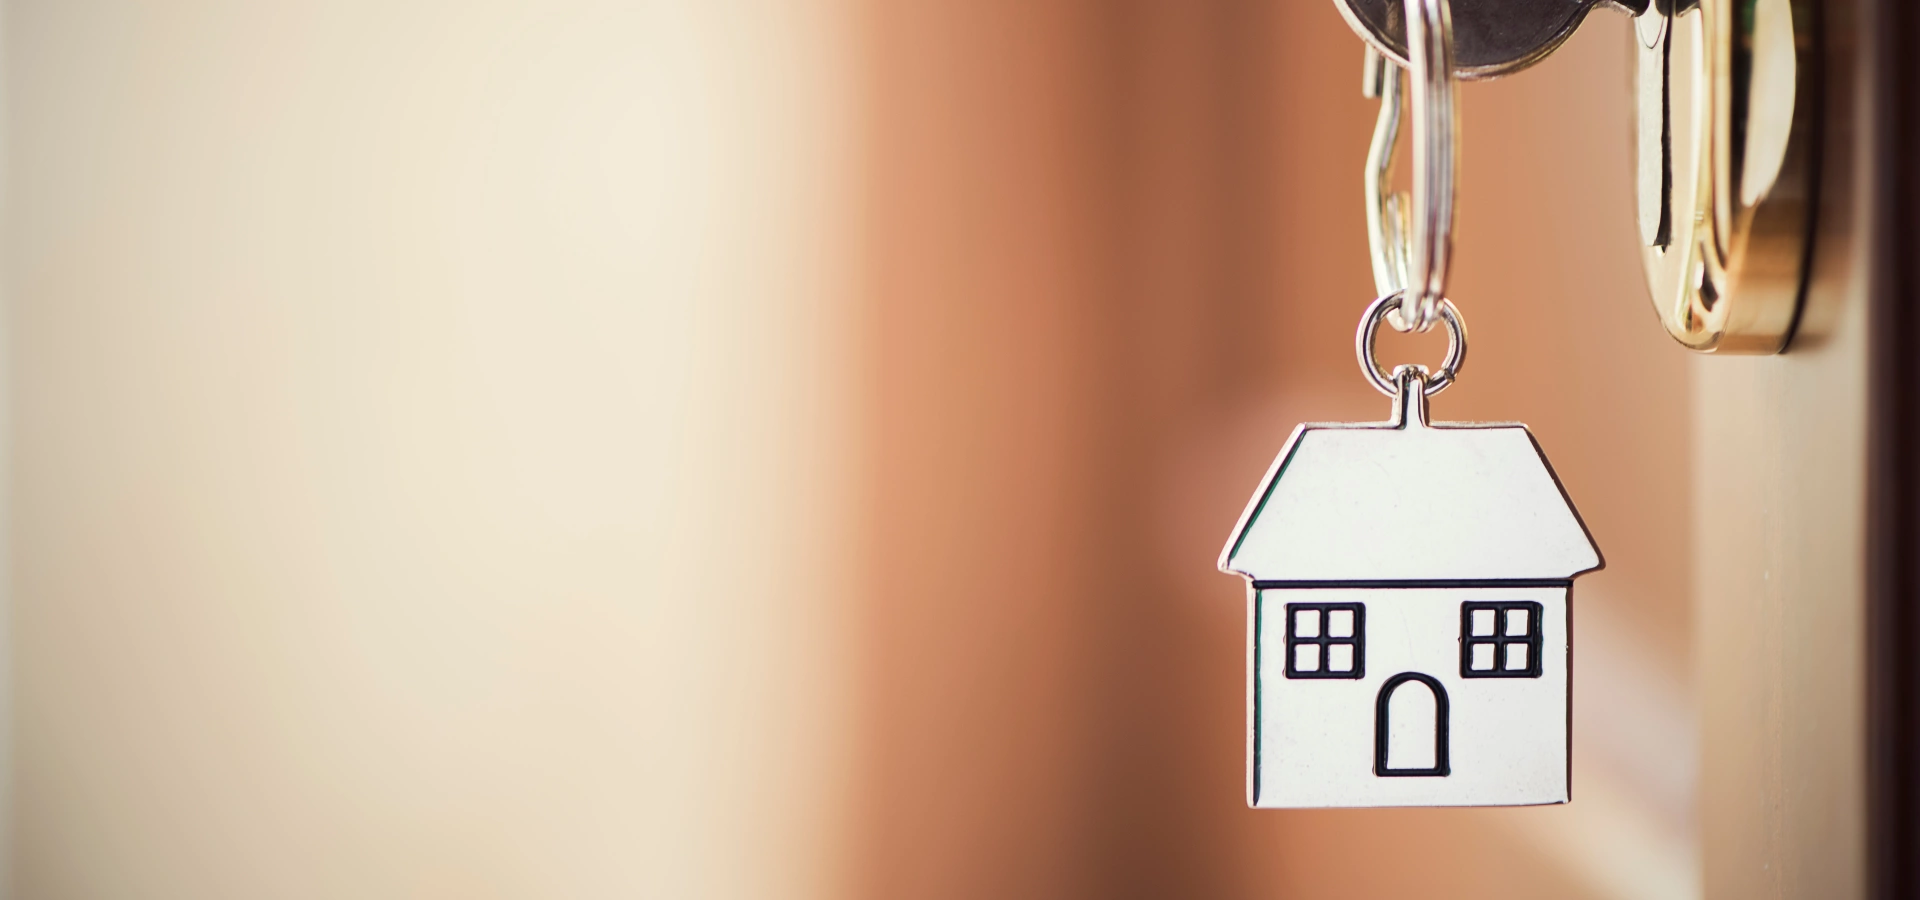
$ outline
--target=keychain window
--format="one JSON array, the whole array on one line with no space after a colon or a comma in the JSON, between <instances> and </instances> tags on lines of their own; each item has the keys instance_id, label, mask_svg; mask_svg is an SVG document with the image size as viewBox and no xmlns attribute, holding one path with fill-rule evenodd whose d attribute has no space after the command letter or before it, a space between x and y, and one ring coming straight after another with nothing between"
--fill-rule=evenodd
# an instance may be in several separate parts
<instances>
[{"instance_id":1,"label":"keychain window","mask_svg":"<svg viewBox=\"0 0 1920 900\"><path fill-rule=\"evenodd\" d=\"M1527 601L1470 602L1462 603L1461 674L1462 678L1539 678L1542 674L1540 651L1542 643L1541 624L1542 604Z\"/></svg>"},{"instance_id":2,"label":"keychain window","mask_svg":"<svg viewBox=\"0 0 1920 900\"><path fill-rule=\"evenodd\" d=\"M1287 605L1286 677L1303 679L1358 679L1364 676L1364 605L1357 603L1291 603Z\"/></svg>"}]
</instances>

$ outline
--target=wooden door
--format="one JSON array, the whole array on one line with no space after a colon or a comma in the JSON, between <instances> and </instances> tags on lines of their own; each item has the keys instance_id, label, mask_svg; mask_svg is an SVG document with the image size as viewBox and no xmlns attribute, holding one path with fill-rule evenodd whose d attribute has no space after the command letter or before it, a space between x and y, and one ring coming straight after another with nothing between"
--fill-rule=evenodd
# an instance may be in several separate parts
<instances>
[{"instance_id":1,"label":"wooden door","mask_svg":"<svg viewBox=\"0 0 1920 900\"><path fill-rule=\"evenodd\" d=\"M1910 370L1920 332L1920 250L1914 167L1920 160L1920 69L1913 51L1920 15L1907 0L1835 1L1822 10L1825 68L1824 151L1815 253L1800 330L1785 354L1770 357L1697 359L1692 370L1697 427L1693 461L1702 741L1701 802L1706 893L1713 898L1913 897L1920 891L1920 675L1915 554L1920 395Z\"/></svg>"}]
</instances>

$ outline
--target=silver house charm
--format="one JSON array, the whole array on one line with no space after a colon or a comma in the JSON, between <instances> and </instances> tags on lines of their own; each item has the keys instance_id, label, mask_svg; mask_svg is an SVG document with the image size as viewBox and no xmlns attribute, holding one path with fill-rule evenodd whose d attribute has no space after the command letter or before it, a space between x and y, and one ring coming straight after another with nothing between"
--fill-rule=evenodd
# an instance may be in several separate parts
<instances>
[{"instance_id":1,"label":"silver house charm","mask_svg":"<svg viewBox=\"0 0 1920 900\"><path fill-rule=\"evenodd\" d=\"M1400 295L1389 295L1370 307L1359 334L1363 367L1376 385L1394 395L1393 416L1383 423L1301 425L1294 431L1239 520L1220 558L1220 569L1243 576L1249 584L1249 804L1261 808L1560 804L1569 800L1570 597L1572 577L1602 566L1600 554L1528 429L1520 424L1428 423L1425 398L1449 382L1464 353L1464 333L1450 304L1441 307L1456 347L1437 378L1408 365L1386 376L1372 360L1372 335Z\"/></svg>"},{"instance_id":2,"label":"silver house charm","mask_svg":"<svg viewBox=\"0 0 1920 900\"><path fill-rule=\"evenodd\" d=\"M1464 362L1468 339L1457 310L1444 294L1451 246L1455 147L1453 46L1447 0L1403 0L1413 131L1413 192L1406 198L1388 191L1400 111L1399 78L1376 54L1367 68L1366 93L1382 100L1366 177L1370 245L1379 297L1363 314L1355 342L1362 373L1393 402L1387 422L1301 425L1295 429L1242 514L1219 559L1219 567L1248 583L1248 801L1255 808L1533 805L1570 800L1571 587L1575 576L1602 567L1600 554L1530 432L1523 424L1429 423L1427 399L1452 385ZM1446 324L1449 351L1438 372L1407 365L1386 372L1373 353L1382 321L1403 332Z\"/></svg>"}]
</instances>

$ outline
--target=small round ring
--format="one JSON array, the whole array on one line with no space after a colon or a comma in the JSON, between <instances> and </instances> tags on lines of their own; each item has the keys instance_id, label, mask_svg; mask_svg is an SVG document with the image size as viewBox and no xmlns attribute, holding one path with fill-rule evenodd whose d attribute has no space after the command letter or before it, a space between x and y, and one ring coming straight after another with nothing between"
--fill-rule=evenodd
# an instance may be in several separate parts
<instances>
[{"instance_id":1,"label":"small round ring","mask_svg":"<svg viewBox=\"0 0 1920 900\"><path fill-rule=\"evenodd\" d=\"M1407 291L1395 291L1372 302L1363 315L1356 337L1356 350L1363 373L1375 388L1390 397L1398 395L1398 386L1393 376L1379 364L1375 357L1375 344L1380 326L1387 313L1400 307L1407 295ZM1446 324L1448 332L1448 350L1439 370L1427 379L1423 393L1428 397L1438 393L1453 383L1464 363L1468 341L1466 330L1458 312L1449 299L1441 298L1439 305L1439 318Z\"/></svg>"}]
</instances>

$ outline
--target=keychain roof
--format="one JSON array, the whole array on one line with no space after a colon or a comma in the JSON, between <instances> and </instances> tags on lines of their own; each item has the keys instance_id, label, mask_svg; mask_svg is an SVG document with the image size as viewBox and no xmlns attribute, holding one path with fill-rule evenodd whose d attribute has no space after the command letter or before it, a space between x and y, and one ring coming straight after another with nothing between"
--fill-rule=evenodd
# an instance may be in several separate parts
<instances>
[{"instance_id":1,"label":"keychain roof","mask_svg":"<svg viewBox=\"0 0 1920 900\"><path fill-rule=\"evenodd\" d=\"M1230 536L1219 568L1264 582L1366 582L1395 581L1564 580L1602 566L1600 554L1529 431L1522 425L1427 425L1419 414L1402 413L1400 422L1300 425L1282 450Z\"/></svg>"}]
</instances>

